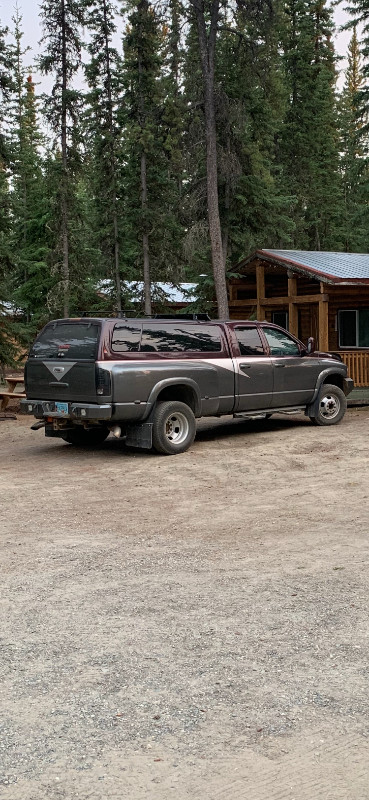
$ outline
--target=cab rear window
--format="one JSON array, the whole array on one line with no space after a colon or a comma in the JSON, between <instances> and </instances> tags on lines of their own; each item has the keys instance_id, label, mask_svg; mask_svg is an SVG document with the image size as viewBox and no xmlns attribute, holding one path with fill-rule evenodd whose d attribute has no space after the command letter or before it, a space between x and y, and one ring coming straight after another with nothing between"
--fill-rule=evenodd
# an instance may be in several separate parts
<instances>
[{"instance_id":1,"label":"cab rear window","mask_svg":"<svg viewBox=\"0 0 369 800\"><path fill-rule=\"evenodd\" d=\"M30 352L30 358L45 359L52 359L56 358L72 360L95 360L97 353L97 349L99 333L99 326L91 323L57 323L47 327L35 341Z\"/></svg>"}]
</instances>

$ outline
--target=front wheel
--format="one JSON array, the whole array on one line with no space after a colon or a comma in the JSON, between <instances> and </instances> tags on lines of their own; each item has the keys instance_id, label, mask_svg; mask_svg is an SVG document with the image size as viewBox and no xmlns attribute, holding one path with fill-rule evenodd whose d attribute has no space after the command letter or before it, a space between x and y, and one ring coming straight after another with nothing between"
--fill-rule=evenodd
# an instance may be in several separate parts
<instances>
[{"instance_id":1,"label":"front wheel","mask_svg":"<svg viewBox=\"0 0 369 800\"><path fill-rule=\"evenodd\" d=\"M95 428L91 428L87 430L81 426L64 432L61 437L62 439L70 444L81 447L93 447L98 445L105 441L110 431L106 426L99 426Z\"/></svg>"},{"instance_id":2,"label":"front wheel","mask_svg":"<svg viewBox=\"0 0 369 800\"><path fill-rule=\"evenodd\" d=\"M153 447L159 453L169 455L181 453L185 451L190 447L194 440L196 432L196 424L195 417L190 407L182 402L172 401L163 401L157 403L153 416Z\"/></svg>"},{"instance_id":3,"label":"front wheel","mask_svg":"<svg viewBox=\"0 0 369 800\"><path fill-rule=\"evenodd\" d=\"M319 408L318 414L316 416L311 418L314 425L324 426L333 425L339 423L345 414L347 407L347 401L343 391L335 385L323 384L320 391Z\"/></svg>"}]
</instances>

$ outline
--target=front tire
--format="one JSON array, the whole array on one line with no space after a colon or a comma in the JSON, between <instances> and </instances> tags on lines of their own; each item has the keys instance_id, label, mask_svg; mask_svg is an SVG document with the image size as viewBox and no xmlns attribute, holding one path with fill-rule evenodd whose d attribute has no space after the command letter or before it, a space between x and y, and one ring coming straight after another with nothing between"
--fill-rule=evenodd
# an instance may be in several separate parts
<instances>
[{"instance_id":1,"label":"front tire","mask_svg":"<svg viewBox=\"0 0 369 800\"><path fill-rule=\"evenodd\" d=\"M87 430L82 427L77 427L65 432L61 437L62 439L72 445L82 447L94 447L104 442L110 431L105 425Z\"/></svg>"},{"instance_id":2,"label":"front tire","mask_svg":"<svg viewBox=\"0 0 369 800\"><path fill-rule=\"evenodd\" d=\"M342 420L347 408L347 401L343 391L335 385L323 384L320 391L319 408L318 414L314 417L311 418L313 424L321 426L327 426L337 424Z\"/></svg>"},{"instance_id":3,"label":"front tire","mask_svg":"<svg viewBox=\"0 0 369 800\"><path fill-rule=\"evenodd\" d=\"M173 401L163 401L157 403L153 416L153 447L159 453L167 455L172 455L184 452L190 447L194 440L196 433L196 424L195 417L190 407L184 403Z\"/></svg>"}]
</instances>

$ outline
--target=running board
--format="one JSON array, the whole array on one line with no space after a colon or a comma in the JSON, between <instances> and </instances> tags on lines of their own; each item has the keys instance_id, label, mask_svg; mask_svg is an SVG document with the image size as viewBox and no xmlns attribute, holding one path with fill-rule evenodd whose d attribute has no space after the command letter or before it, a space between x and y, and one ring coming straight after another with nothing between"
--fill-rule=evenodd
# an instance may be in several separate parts
<instances>
[{"instance_id":1,"label":"running board","mask_svg":"<svg viewBox=\"0 0 369 800\"><path fill-rule=\"evenodd\" d=\"M292 415L297 414L304 410L306 406L304 405L302 406L294 407L287 410L284 408L278 408L266 409L262 411L254 412L246 412L248 411L234 413L233 416L235 418L264 419L268 415L276 413L282 413L288 415Z\"/></svg>"}]
</instances>

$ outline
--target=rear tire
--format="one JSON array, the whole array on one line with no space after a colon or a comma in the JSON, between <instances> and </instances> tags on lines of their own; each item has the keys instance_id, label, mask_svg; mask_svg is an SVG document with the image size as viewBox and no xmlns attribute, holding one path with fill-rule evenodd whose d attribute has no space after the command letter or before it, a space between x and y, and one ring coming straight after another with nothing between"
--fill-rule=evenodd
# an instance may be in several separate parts
<instances>
[{"instance_id":1,"label":"rear tire","mask_svg":"<svg viewBox=\"0 0 369 800\"><path fill-rule=\"evenodd\" d=\"M184 452L190 447L194 440L196 433L196 424L195 417L190 407L184 403L175 401L163 401L157 403L156 407L153 414L153 447L159 453L167 455L172 455Z\"/></svg>"},{"instance_id":2,"label":"rear tire","mask_svg":"<svg viewBox=\"0 0 369 800\"><path fill-rule=\"evenodd\" d=\"M320 390L319 411L317 415L311 418L313 424L321 426L327 426L337 424L342 420L347 408L347 401L344 392L338 387L334 385L323 384Z\"/></svg>"},{"instance_id":3,"label":"rear tire","mask_svg":"<svg viewBox=\"0 0 369 800\"><path fill-rule=\"evenodd\" d=\"M104 426L101 426L87 430L82 427L77 427L62 434L61 438L65 441L72 445L82 447L94 447L104 442L110 432L108 428Z\"/></svg>"}]
</instances>

